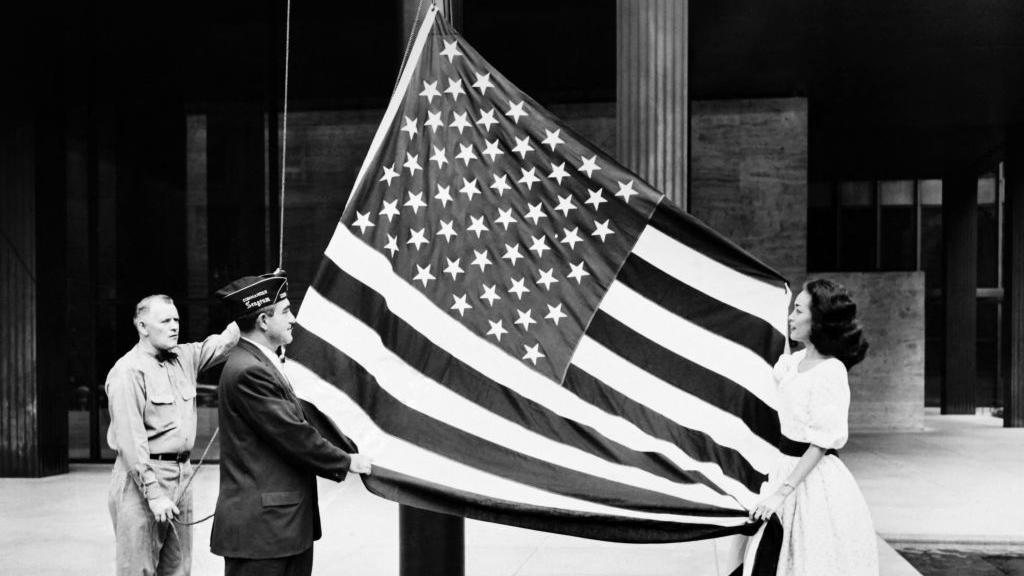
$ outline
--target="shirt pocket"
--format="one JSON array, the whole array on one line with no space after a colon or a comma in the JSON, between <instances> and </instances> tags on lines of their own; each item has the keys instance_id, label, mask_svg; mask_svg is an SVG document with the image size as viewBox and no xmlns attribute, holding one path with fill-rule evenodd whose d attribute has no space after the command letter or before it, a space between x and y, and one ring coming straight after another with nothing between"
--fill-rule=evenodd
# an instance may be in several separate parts
<instances>
[{"instance_id":1,"label":"shirt pocket","mask_svg":"<svg viewBox=\"0 0 1024 576\"><path fill-rule=\"evenodd\" d=\"M146 380L147 412L146 427L158 431L171 428L175 425L176 409L174 402L174 392L170 382L165 374L157 374L152 377L148 375Z\"/></svg>"}]
</instances>

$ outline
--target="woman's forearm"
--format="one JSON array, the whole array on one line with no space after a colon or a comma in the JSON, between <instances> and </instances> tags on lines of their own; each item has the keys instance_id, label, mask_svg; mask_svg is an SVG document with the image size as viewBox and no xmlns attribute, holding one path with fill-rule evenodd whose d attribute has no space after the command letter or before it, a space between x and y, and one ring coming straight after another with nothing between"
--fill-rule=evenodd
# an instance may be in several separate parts
<instances>
[{"instance_id":1,"label":"woman's forearm","mask_svg":"<svg viewBox=\"0 0 1024 576\"><path fill-rule=\"evenodd\" d=\"M825 449L811 444L801 457L796 466L779 490L784 496L788 496L805 478L824 456Z\"/></svg>"}]
</instances>

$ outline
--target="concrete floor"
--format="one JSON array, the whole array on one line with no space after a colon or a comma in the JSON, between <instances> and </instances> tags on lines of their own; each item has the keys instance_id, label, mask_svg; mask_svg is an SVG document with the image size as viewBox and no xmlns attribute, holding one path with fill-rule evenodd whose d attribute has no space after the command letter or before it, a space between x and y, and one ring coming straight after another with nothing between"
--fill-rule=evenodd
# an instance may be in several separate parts
<instances>
[{"instance_id":1,"label":"concrete floor","mask_svg":"<svg viewBox=\"0 0 1024 576\"><path fill-rule=\"evenodd\" d=\"M854 437L843 455L863 488L880 535L898 545L944 546L984 545L998 549L1024 551L1024 430L1003 430L995 418L929 415L924 432L863 434ZM110 575L113 563L113 538L105 502L109 465L74 465L70 474L42 479L0 479L0 575ZM612 575L716 575L714 542L659 545L624 545L580 539L472 521L466 521L466 573L473 576ZM325 537L317 543L314 574L398 575L397 505L369 494L357 480L336 484L320 481L321 505ZM200 576L222 574L222 560L208 552L210 522L196 527L193 573ZM197 516L211 512L216 499L217 469L205 466L195 480ZM918 574L915 570L881 539L882 575Z\"/></svg>"}]
</instances>

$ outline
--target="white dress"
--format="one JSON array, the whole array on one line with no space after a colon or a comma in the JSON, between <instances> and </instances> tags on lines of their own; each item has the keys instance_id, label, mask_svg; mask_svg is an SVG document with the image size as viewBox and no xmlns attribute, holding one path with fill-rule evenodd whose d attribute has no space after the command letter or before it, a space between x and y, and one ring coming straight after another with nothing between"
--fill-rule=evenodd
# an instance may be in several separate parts
<instances>
[{"instance_id":1,"label":"white dress","mask_svg":"<svg viewBox=\"0 0 1024 576\"><path fill-rule=\"evenodd\" d=\"M879 572L876 538L868 507L851 473L838 456L825 455L785 500L778 512L784 529L784 533L777 574L781 576L864 575L877 576ZM847 442L850 395L846 368L839 359L829 358L800 373L797 368L804 355L804 350L791 355L784 355L775 366L774 373L779 386L779 415L782 433L790 439L829 449L841 449ZM784 455L769 476L769 494L773 493L788 478L800 458Z\"/></svg>"}]
</instances>

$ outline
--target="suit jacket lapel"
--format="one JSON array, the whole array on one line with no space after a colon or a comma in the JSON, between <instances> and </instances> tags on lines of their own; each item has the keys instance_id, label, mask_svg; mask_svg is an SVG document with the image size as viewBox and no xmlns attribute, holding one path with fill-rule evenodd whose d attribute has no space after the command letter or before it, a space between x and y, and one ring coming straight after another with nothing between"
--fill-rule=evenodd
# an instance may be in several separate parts
<instances>
[{"instance_id":1,"label":"suit jacket lapel","mask_svg":"<svg viewBox=\"0 0 1024 576\"><path fill-rule=\"evenodd\" d=\"M254 357L269 370L274 377L279 386L284 390L288 398L297 405L301 406L290 383L286 378L278 367L274 365L270 359L259 349L252 343L244 339L239 339L238 347L242 348Z\"/></svg>"}]
</instances>

